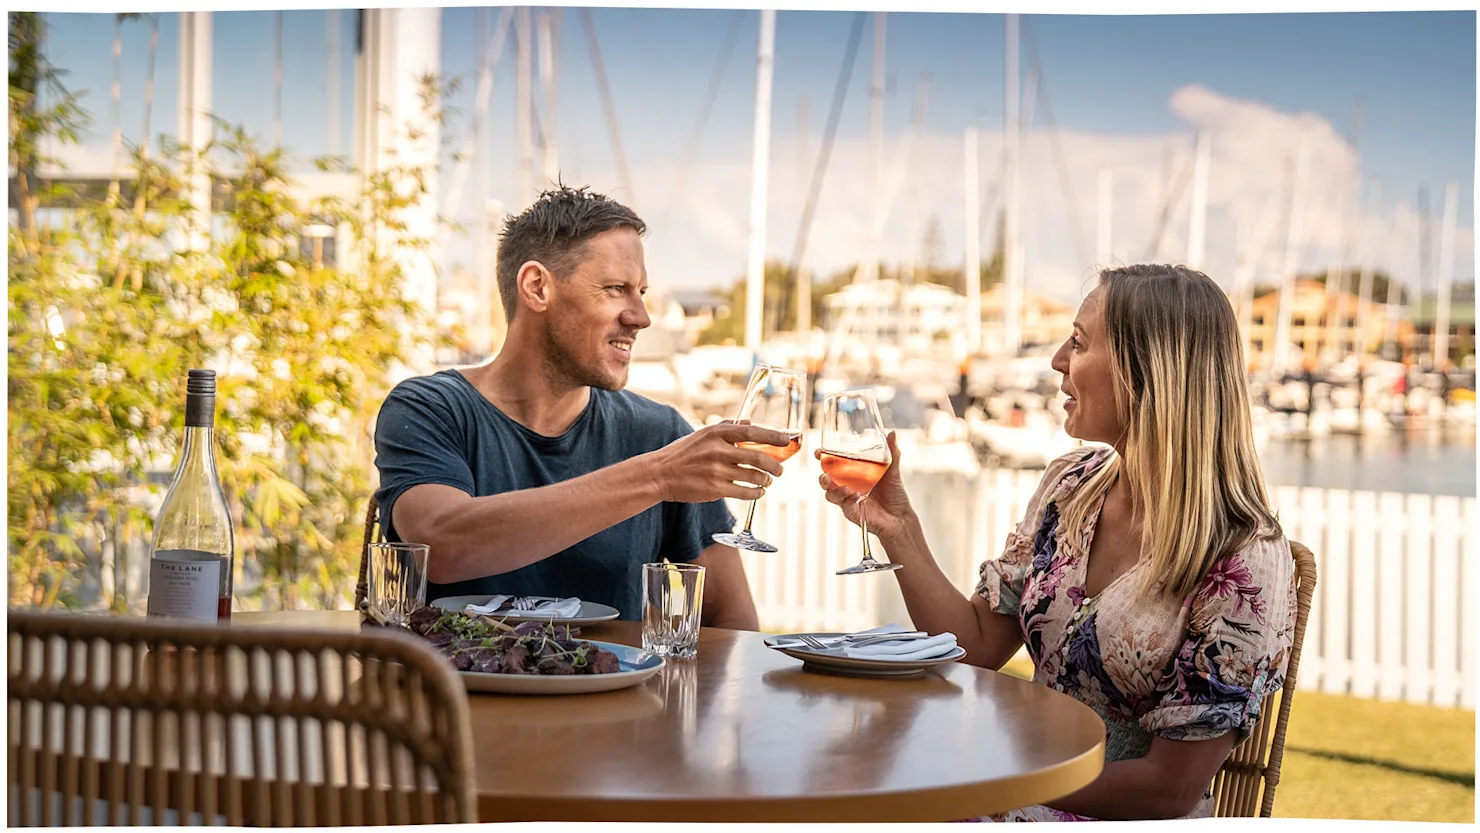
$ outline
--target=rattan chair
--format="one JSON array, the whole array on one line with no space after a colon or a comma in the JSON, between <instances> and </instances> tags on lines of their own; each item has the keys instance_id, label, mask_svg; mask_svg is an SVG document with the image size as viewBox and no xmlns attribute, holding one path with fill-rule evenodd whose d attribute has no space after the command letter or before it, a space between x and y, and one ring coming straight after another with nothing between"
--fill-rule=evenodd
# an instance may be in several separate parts
<instances>
[{"instance_id":1,"label":"rattan chair","mask_svg":"<svg viewBox=\"0 0 1480 833\"><path fill-rule=\"evenodd\" d=\"M1302 544L1291 540L1290 545L1298 576L1297 590L1298 606L1292 645L1283 688L1264 700L1259 719L1250 738L1236 749L1220 770L1214 781L1215 815L1219 817L1270 817L1279 780L1287 727L1296 689L1300 656L1317 578L1316 562L1313 553Z\"/></svg>"},{"instance_id":2,"label":"rattan chair","mask_svg":"<svg viewBox=\"0 0 1480 833\"><path fill-rule=\"evenodd\" d=\"M378 502L373 493L369 498L363 532L361 555L354 601L355 608L363 615L368 613L368 546L379 539L383 531L378 516Z\"/></svg>"},{"instance_id":3,"label":"rattan chair","mask_svg":"<svg viewBox=\"0 0 1480 833\"><path fill-rule=\"evenodd\" d=\"M11 611L8 624L8 823L19 826L175 825L328 826L475 822L473 762L467 694L450 664L414 636L375 629L358 632L305 631L260 627L188 627L151 620Z\"/></svg>"}]
</instances>

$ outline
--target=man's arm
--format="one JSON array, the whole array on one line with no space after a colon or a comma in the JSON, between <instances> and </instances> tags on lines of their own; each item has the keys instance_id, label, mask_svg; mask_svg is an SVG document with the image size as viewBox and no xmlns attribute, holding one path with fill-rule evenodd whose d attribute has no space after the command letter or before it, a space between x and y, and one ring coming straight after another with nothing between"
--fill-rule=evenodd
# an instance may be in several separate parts
<instances>
[{"instance_id":1,"label":"man's arm","mask_svg":"<svg viewBox=\"0 0 1480 833\"><path fill-rule=\"evenodd\" d=\"M705 567L703 601L701 624L705 626L754 631L759 629L757 613L739 552L735 548L719 544L711 544L692 563Z\"/></svg>"},{"instance_id":2,"label":"man's arm","mask_svg":"<svg viewBox=\"0 0 1480 833\"><path fill-rule=\"evenodd\" d=\"M728 497L747 500L756 499L782 467L763 453L739 448L734 444L742 441L784 445L790 440L784 433L747 425L723 423L689 434L663 448L558 484L475 498L455 487L426 483L409 488L392 502L390 522L400 540L429 544L434 554L428 566L428 580L442 584L506 573L549 557L662 501L701 503Z\"/></svg>"},{"instance_id":3,"label":"man's arm","mask_svg":"<svg viewBox=\"0 0 1480 833\"><path fill-rule=\"evenodd\" d=\"M660 484L639 457L576 478L552 485L475 498L460 489L439 484L421 484L408 489L391 506L391 523L401 540L429 544L434 555L428 563L428 580L439 585L510 572L558 553L601 531L641 513L660 500Z\"/></svg>"}]
</instances>

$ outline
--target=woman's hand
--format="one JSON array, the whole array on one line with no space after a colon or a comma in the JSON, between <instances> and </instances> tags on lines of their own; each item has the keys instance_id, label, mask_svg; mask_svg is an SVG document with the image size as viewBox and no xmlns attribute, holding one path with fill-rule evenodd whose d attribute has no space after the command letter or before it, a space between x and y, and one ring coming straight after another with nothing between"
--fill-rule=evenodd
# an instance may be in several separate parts
<instances>
[{"instance_id":1,"label":"woman's hand","mask_svg":"<svg viewBox=\"0 0 1480 833\"><path fill-rule=\"evenodd\" d=\"M900 453L897 445L895 433L891 431L886 437L893 462L868 496L866 510L868 530L888 546L888 542L899 538L916 519L900 475ZM819 483L826 493L826 499L831 503L841 506L845 517L856 525L860 522L859 494L837 484L825 473L819 477ZM814 456L820 459L821 449L814 451Z\"/></svg>"}]
</instances>

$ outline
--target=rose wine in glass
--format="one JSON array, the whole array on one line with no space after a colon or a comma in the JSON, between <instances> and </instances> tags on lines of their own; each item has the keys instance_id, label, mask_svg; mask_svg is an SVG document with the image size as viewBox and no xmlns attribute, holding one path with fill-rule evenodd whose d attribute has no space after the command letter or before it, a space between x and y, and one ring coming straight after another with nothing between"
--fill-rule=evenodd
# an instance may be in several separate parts
<instances>
[{"instance_id":1,"label":"rose wine in glass","mask_svg":"<svg viewBox=\"0 0 1480 833\"><path fill-rule=\"evenodd\" d=\"M871 390L858 390L829 395L824 402L820 447L820 461L823 471L836 483L858 494L858 504L863 545L863 559L859 564L837 571L837 575L846 575L900 569L902 565L877 561L872 557L866 517L866 501L872 490L888 469L892 461L876 399Z\"/></svg>"},{"instance_id":2,"label":"rose wine in glass","mask_svg":"<svg viewBox=\"0 0 1480 833\"><path fill-rule=\"evenodd\" d=\"M757 365L750 378L737 420L784 433L791 438L786 446L744 442L738 443L739 447L762 452L782 464L800 451L804 419L804 397L805 375L799 371L762 364ZM723 533L712 536L715 542L749 551L768 553L777 552L775 546L758 539L750 532L758 500L751 500L748 510L743 531L739 533Z\"/></svg>"}]
</instances>

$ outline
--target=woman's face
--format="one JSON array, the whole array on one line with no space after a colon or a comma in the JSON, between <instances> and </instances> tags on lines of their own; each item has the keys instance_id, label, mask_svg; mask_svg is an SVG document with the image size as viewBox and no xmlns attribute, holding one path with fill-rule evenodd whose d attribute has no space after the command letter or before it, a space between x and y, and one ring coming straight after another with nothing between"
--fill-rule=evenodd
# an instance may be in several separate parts
<instances>
[{"instance_id":1,"label":"woman's face","mask_svg":"<svg viewBox=\"0 0 1480 833\"><path fill-rule=\"evenodd\" d=\"M1070 397L1066 404L1066 432L1076 439L1105 443L1119 448L1127 427L1117 417L1114 389L1115 381L1111 357L1102 318L1104 287L1098 287L1086 297L1074 322L1073 332L1053 357L1052 368L1065 376L1060 388Z\"/></svg>"}]
</instances>

